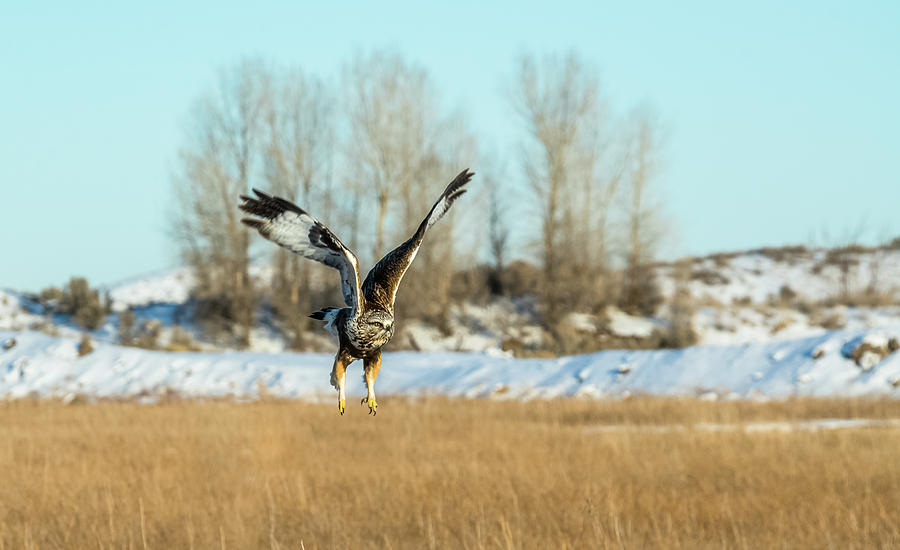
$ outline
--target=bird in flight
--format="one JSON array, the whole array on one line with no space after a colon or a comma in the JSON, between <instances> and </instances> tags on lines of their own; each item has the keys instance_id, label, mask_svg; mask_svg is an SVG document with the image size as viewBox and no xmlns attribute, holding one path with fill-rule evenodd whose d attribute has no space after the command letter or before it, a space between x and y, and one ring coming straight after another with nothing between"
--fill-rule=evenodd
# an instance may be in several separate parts
<instances>
[{"instance_id":1,"label":"bird in flight","mask_svg":"<svg viewBox=\"0 0 900 550\"><path fill-rule=\"evenodd\" d=\"M338 392L338 412L343 415L345 407L345 375L347 367L359 358L363 360L367 397L360 402L368 404L370 414L377 414L374 385L381 366L381 348L389 342L395 331L393 310L397 289L402 278L414 259L427 231L446 213L454 202L466 192L465 186L475 174L466 169L451 181L412 236L387 254L370 270L362 283L357 257L329 229L305 211L288 200L253 189L255 197L241 196L240 210L254 217L243 218L242 222L257 231L265 238L289 250L338 270L341 276L341 288L346 308L327 307L311 314L312 318L326 322L323 328L337 338L339 345L331 374L331 384Z\"/></svg>"}]
</instances>

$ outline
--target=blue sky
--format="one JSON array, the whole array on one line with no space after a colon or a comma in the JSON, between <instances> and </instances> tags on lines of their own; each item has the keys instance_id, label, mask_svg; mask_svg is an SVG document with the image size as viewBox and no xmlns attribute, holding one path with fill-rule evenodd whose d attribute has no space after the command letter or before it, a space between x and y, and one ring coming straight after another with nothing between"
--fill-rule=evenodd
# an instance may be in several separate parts
<instances>
[{"instance_id":1,"label":"blue sky","mask_svg":"<svg viewBox=\"0 0 900 550\"><path fill-rule=\"evenodd\" d=\"M837 240L862 223L871 239L900 235L900 2L797 2L725 3L721 2L447 3L349 3L255 2L251 4L161 2L135 7L124 3L30 2L0 10L0 251L0 286L35 290L78 274L100 284L176 264L179 258L167 234L165 213L178 151L191 102L215 84L217 71L249 55L299 67L333 79L355 52L390 48L427 67L448 103L462 107L475 131L512 164L520 126L503 95L517 54L576 51L599 68L606 92L620 109L645 101L654 105L666 123L668 142L660 181L677 234L664 253L669 256L810 241L810 234L825 231Z\"/></svg>"}]
</instances>

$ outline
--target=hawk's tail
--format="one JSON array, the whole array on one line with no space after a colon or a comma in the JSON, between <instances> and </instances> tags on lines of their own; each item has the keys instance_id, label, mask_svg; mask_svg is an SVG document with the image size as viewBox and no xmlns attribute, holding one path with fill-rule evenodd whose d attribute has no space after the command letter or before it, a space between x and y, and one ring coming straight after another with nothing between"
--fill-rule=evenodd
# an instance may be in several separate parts
<instances>
[{"instance_id":1,"label":"hawk's tail","mask_svg":"<svg viewBox=\"0 0 900 550\"><path fill-rule=\"evenodd\" d=\"M308 316L314 319L323 321L327 320L328 314L333 311L339 309L334 307L327 307L312 313Z\"/></svg>"}]
</instances>

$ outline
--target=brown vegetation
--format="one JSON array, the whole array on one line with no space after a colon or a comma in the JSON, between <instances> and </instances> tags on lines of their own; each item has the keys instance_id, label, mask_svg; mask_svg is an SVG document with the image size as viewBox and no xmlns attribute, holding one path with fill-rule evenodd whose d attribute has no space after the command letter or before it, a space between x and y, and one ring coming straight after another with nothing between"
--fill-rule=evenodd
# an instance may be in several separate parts
<instances>
[{"instance_id":1,"label":"brown vegetation","mask_svg":"<svg viewBox=\"0 0 900 550\"><path fill-rule=\"evenodd\" d=\"M727 277L726 277L717 271L712 269L699 269L695 269L691 271L691 280L698 280L707 285L726 285L730 282Z\"/></svg>"},{"instance_id":2,"label":"brown vegetation","mask_svg":"<svg viewBox=\"0 0 900 550\"><path fill-rule=\"evenodd\" d=\"M202 349L194 340L191 334L184 329L183 327L176 325L172 331L168 345L166 347L166 351L199 351Z\"/></svg>"},{"instance_id":3,"label":"brown vegetation","mask_svg":"<svg viewBox=\"0 0 900 550\"><path fill-rule=\"evenodd\" d=\"M810 251L806 246L800 245L790 245L779 247L764 247L759 249L751 250L750 253L756 253L767 257L776 262L792 264L798 259L805 258L810 256Z\"/></svg>"},{"instance_id":4,"label":"brown vegetation","mask_svg":"<svg viewBox=\"0 0 900 550\"><path fill-rule=\"evenodd\" d=\"M875 343L864 340L851 347L848 346L844 351L846 357L854 360L854 362L865 370L869 370L875 364L880 361L886 356L900 349L900 341L896 338L891 338L884 343L879 342Z\"/></svg>"},{"instance_id":5,"label":"brown vegetation","mask_svg":"<svg viewBox=\"0 0 900 550\"><path fill-rule=\"evenodd\" d=\"M821 326L827 330L838 330L846 327L847 321L845 316L839 312L824 312L821 308L817 308L811 313L809 317L811 325Z\"/></svg>"},{"instance_id":6,"label":"brown vegetation","mask_svg":"<svg viewBox=\"0 0 900 550\"><path fill-rule=\"evenodd\" d=\"M39 296L40 302L47 311L70 315L77 325L89 330L94 330L102 326L107 312L106 306L101 301L99 293L96 289L92 289L87 280L81 277L72 277L63 289L55 287L49 287L42 290Z\"/></svg>"},{"instance_id":7,"label":"brown vegetation","mask_svg":"<svg viewBox=\"0 0 900 550\"><path fill-rule=\"evenodd\" d=\"M77 349L79 357L82 357L88 355L94 351L93 343L89 334L83 333L81 338Z\"/></svg>"},{"instance_id":8,"label":"brown vegetation","mask_svg":"<svg viewBox=\"0 0 900 550\"><path fill-rule=\"evenodd\" d=\"M694 400L636 399L615 402L561 401L521 403L385 399L376 419L352 408L341 419L331 406L280 401L247 404L180 402L151 406L116 403L65 406L44 402L12 402L0 407L0 548L240 548L553 548L892 547L900 544L900 533L894 511L900 508L900 429L886 427L814 432L695 431L688 426L702 422L735 423L783 419L900 416L900 402L892 400L809 400L768 403L707 403ZM638 428L658 424L687 425L688 429L669 431Z\"/></svg>"}]
</instances>

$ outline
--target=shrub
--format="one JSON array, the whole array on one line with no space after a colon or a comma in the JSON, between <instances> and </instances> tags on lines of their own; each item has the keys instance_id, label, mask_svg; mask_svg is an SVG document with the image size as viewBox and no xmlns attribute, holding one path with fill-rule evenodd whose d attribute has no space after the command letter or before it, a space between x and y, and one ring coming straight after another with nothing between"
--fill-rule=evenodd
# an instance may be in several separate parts
<instances>
[{"instance_id":1,"label":"shrub","mask_svg":"<svg viewBox=\"0 0 900 550\"><path fill-rule=\"evenodd\" d=\"M101 327L105 319L105 310L99 301L94 303L86 304L79 308L74 315L74 319L77 325L90 330L95 330Z\"/></svg>"},{"instance_id":2,"label":"shrub","mask_svg":"<svg viewBox=\"0 0 900 550\"><path fill-rule=\"evenodd\" d=\"M136 320L136 316L133 310L129 309L119 314L118 335L120 344L128 346L128 345L132 345L134 338L134 331Z\"/></svg>"},{"instance_id":3,"label":"shrub","mask_svg":"<svg viewBox=\"0 0 900 550\"><path fill-rule=\"evenodd\" d=\"M63 296L63 291L58 287L52 286L41 290L39 298L40 303L46 307L54 308L59 305Z\"/></svg>"},{"instance_id":4,"label":"shrub","mask_svg":"<svg viewBox=\"0 0 900 550\"><path fill-rule=\"evenodd\" d=\"M771 334L776 334L786 329L791 326L795 322L791 318L787 317L783 317L771 328Z\"/></svg>"},{"instance_id":5,"label":"shrub","mask_svg":"<svg viewBox=\"0 0 900 550\"><path fill-rule=\"evenodd\" d=\"M846 318L841 313L835 312L826 315L824 312L815 312L817 313L810 316L810 324L817 325L828 330L836 330L845 328L847 323Z\"/></svg>"},{"instance_id":6,"label":"shrub","mask_svg":"<svg viewBox=\"0 0 900 550\"><path fill-rule=\"evenodd\" d=\"M54 311L70 315L79 326L89 330L94 330L103 325L106 311L102 304L98 292L90 287L86 279L78 277L73 277L62 291L54 287L44 289L41 293L41 299L45 306L49 306Z\"/></svg>"},{"instance_id":7,"label":"shrub","mask_svg":"<svg viewBox=\"0 0 900 550\"><path fill-rule=\"evenodd\" d=\"M234 300L223 294L211 295L202 298L194 296L192 300L192 310L193 320L199 325L206 337L222 345L245 347L248 341L247 336L241 334L241 322L235 314L237 309Z\"/></svg>"},{"instance_id":8,"label":"shrub","mask_svg":"<svg viewBox=\"0 0 900 550\"><path fill-rule=\"evenodd\" d=\"M641 315L645 316L654 314L663 301L662 295L652 269L643 264L637 264L625 270L623 282L623 288L619 298L619 308L632 315Z\"/></svg>"},{"instance_id":9,"label":"shrub","mask_svg":"<svg viewBox=\"0 0 900 550\"><path fill-rule=\"evenodd\" d=\"M730 253L719 253L711 254L708 258L712 260L718 268L722 268L728 266L731 259L734 259L740 253L732 252Z\"/></svg>"},{"instance_id":10,"label":"shrub","mask_svg":"<svg viewBox=\"0 0 900 550\"><path fill-rule=\"evenodd\" d=\"M78 346L78 354L80 358L89 354L94 350L91 339L90 334L84 333Z\"/></svg>"},{"instance_id":11,"label":"shrub","mask_svg":"<svg viewBox=\"0 0 900 550\"><path fill-rule=\"evenodd\" d=\"M705 269L696 269L691 272L691 280L698 280L709 286L720 285L726 285L731 281L730 280L715 270Z\"/></svg>"},{"instance_id":12,"label":"shrub","mask_svg":"<svg viewBox=\"0 0 900 550\"><path fill-rule=\"evenodd\" d=\"M698 335L689 319L680 319L677 321L673 320L669 327L663 331L659 331L657 335L659 339L659 347L673 349L683 348L695 345L699 339Z\"/></svg>"},{"instance_id":13,"label":"shrub","mask_svg":"<svg viewBox=\"0 0 900 550\"><path fill-rule=\"evenodd\" d=\"M505 292L508 295L514 297L532 294L536 294L539 281L541 277L540 269L524 261L514 261L504 268L499 275Z\"/></svg>"},{"instance_id":14,"label":"shrub","mask_svg":"<svg viewBox=\"0 0 900 550\"><path fill-rule=\"evenodd\" d=\"M793 303L797 297L797 293L788 285L783 285L779 291L779 300L783 303Z\"/></svg>"},{"instance_id":15,"label":"shrub","mask_svg":"<svg viewBox=\"0 0 900 550\"><path fill-rule=\"evenodd\" d=\"M452 302L467 302L484 303L490 295L503 295L502 273L492 268L485 266L480 266L474 268L455 272L451 275L449 291L449 297Z\"/></svg>"},{"instance_id":16,"label":"shrub","mask_svg":"<svg viewBox=\"0 0 900 550\"><path fill-rule=\"evenodd\" d=\"M659 348L682 348L694 345L699 341L699 337L693 326L693 316L694 310L690 293L686 288L682 287L677 290L672 300L669 326L659 334Z\"/></svg>"},{"instance_id":17,"label":"shrub","mask_svg":"<svg viewBox=\"0 0 900 550\"><path fill-rule=\"evenodd\" d=\"M807 256L810 252L804 245L796 245L794 246L772 247L766 247L751 251L769 258L776 262L785 262L790 263L799 257Z\"/></svg>"},{"instance_id":18,"label":"shrub","mask_svg":"<svg viewBox=\"0 0 900 550\"><path fill-rule=\"evenodd\" d=\"M139 326L134 344L145 349L157 349L158 345L158 339L160 335L162 326L158 320L154 319L150 319L142 322Z\"/></svg>"},{"instance_id":19,"label":"shrub","mask_svg":"<svg viewBox=\"0 0 900 550\"><path fill-rule=\"evenodd\" d=\"M190 334L185 329L180 326L175 326L172 332L169 343L166 349L169 351L198 351L199 347L195 342Z\"/></svg>"}]
</instances>

